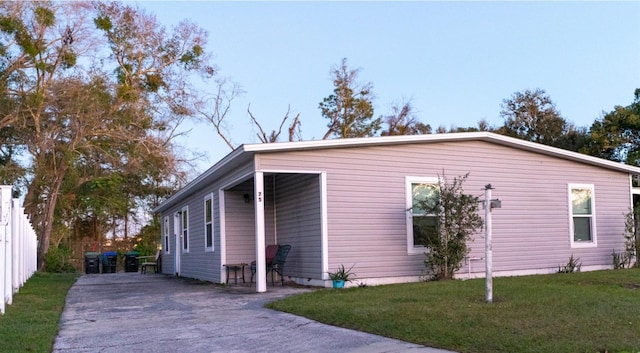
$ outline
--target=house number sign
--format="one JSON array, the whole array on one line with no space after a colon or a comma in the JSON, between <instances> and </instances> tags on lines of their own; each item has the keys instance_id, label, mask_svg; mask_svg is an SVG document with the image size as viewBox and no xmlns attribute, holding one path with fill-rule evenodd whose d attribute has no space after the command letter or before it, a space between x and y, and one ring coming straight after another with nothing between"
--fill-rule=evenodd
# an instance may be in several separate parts
<instances>
[{"instance_id":1,"label":"house number sign","mask_svg":"<svg viewBox=\"0 0 640 353\"><path fill-rule=\"evenodd\" d=\"M262 202L262 192L258 192L258 202Z\"/></svg>"}]
</instances>

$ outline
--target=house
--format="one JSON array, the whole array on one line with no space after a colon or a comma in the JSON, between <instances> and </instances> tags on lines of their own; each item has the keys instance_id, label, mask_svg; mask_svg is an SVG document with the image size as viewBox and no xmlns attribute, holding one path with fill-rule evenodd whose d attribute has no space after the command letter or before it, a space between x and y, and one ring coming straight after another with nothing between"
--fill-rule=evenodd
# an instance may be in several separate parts
<instances>
[{"instance_id":1,"label":"house","mask_svg":"<svg viewBox=\"0 0 640 353\"><path fill-rule=\"evenodd\" d=\"M356 283L383 284L416 281L424 278L424 247L413 242L412 190L422 184L434 184L443 173L449 178L470 173L464 185L465 192L482 196L485 184L493 184L493 197L502 200L502 208L492 211L493 257L493 276L501 276L550 273L567 263L571 255L580 259L583 271L612 268L612 250L622 251L625 214L632 208L632 195L637 192L632 183L632 176L640 174L640 168L487 132L380 137L242 145L155 208L162 218L163 272L220 283L226 282L224 265L258 260L256 291L266 291L264 251L268 244L291 244L292 248L287 260L284 276L300 284L329 286L328 272L343 264L357 273ZM484 277L484 235L481 231L470 244L471 251L458 277Z\"/></svg>"}]
</instances>

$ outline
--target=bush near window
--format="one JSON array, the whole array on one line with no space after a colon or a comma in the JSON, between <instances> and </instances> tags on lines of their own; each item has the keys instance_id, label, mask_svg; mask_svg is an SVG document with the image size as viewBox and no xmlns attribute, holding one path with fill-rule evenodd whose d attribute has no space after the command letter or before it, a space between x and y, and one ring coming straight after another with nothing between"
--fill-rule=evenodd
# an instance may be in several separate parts
<instances>
[{"instance_id":1,"label":"bush near window","mask_svg":"<svg viewBox=\"0 0 640 353\"><path fill-rule=\"evenodd\" d=\"M470 173L456 177L449 183L443 171L443 175L439 177L439 200L435 203L427 201L418 201L419 207L428 213L436 215L437 220L435 236L425 237L424 244L427 249L425 253L426 258L424 264L434 280L452 279L455 273L461 268L463 260L469 254L469 248L467 244L473 234L480 230L484 224L482 219L478 213L479 197L464 193L463 185ZM429 233L429 229L425 229L424 234ZM425 226L418 224L419 227Z\"/></svg>"}]
</instances>

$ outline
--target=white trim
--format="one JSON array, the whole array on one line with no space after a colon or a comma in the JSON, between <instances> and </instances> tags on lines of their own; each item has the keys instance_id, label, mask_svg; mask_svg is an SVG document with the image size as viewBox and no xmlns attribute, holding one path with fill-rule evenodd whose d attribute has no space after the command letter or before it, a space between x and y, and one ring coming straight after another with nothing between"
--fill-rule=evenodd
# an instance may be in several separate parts
<instances>
[{"instance_id":1,"label":"white trim","mask_svg":"<svg viewBox=\"0 0 640 353\"><path fill-rule=\"evenodd\" d=\"M224 170L233 168L231 162L245 158L249 159L257 153L294 151L303 150L355 147L393 145L402 144L427 143L467 141L483 141L565 159L631 174L640 174L640 168L562 149L488 132L466 132L459 133L372 137L305 141L262 144L250 144L242 145L226 156L205 172L197 177L152 211L157 212L162 212L185 197L202 181L215 174Z\"/></svg>"},{"instance_id":2,"label":"white trim","mask_svg":"<svg viewBox=\"0 0 640 353\"><path fill-rule=\"evenodd\" d=\"M214 252L215 246L215 220L214 216L215 214L214 210L213 193L213 192L205 194L203 198L203 211L204 215L203 219L204 239L204 252ZM211 205L210 213L211 223L210 221L211 231L211 246L207 246L207 201L209 201Z\"/></svg>"},{"instance_id":3,"label":"white trim","mask_svg":"<svg viewBox=\"0 0 640 353\"><path fill-rule=\"evenodd\" d=\"M319 140L289 142L250 144L242 145L241 149L246 152L273 152L297 150L334 148L345 147L418 143L427 143L457 141L468 141L477 140L491 142L540 153L553 155L562 158L596 165L610 169L627 172L633 174L640 174L640 168L587 155L562 149L489 132L465 132L459 133L389 136Z\"/></svg>"},{"instance_id":4,"label":"white trim","mask_svg":"<svg viewBox=\"0 0 640 353\"><path fill-rule=\"evenodd\" d=\"M569 225L569 233L571 248L584 248L597 247L596 207L595 194L595 188L593 184L580 184L568 183L568 203ZM572 189L590 189L591 199L591 215L589 216L591 229L591 241L576 242L574 239L574 223L573 218L574 218L572 200Z\"/></svg>"},{"instance_id":5,"label":"white trim","mask_svg":"<svg viewBox=\"0 0 640 353\"><path fill-rule=\"evenodd\" d=\"M221 260L219 268L220 283L226 283L226 277L222 275L225 270L222 265L226 263L226 223L225 216L226 218L225 205L225 190L221 188L218 190L219 208L219 218L218 222L219 226L220 248L220 258Z\"/></svg>"},{"instance_id":6,"label":"white trim","mask_svg":"<svg viewBox=\"0 0 640 353\"><path fill-rule=\"evenodd\" d=\"M436 177L427 177L405 176L405 215L406 213L407 253L410 255L423 255L428 249L423 246L414 246L413 239L413 221L414 213L409 210L413 207L412 190L412 183L422 183L439 185L439 179Z\"/></svg>"},{"instance_id":7,"label":"white trim","mask_svg":"<svg viewBox=\"0 0 640 353\"><path fill-rule=\"evenodd\" d=\"M319 176L320 181L319 185L320 189L321 205L321 243L322 279L325 280L329 278L328 273L329 269L328 250L328 213L327 190L327 172L322 172Z\"/></svg>"},{"instance_id":8,"label":"white trim","mask_svg":"<svg viewBox=\"0 0 640 353\"><path fill-rule=\"evenodd\" d=\"M252 171L241 175L224 184L220 186L220 189L228 190L254 177L254 172Z\"/></svg>"},{"instance_id":9,"label":"white trim","mask_svg":"<svg viewBox=\"0 0 640 353\"><path fill-rule=\"evenodd\" d=\"M170 231L170 219L168 215L163 218L163 229L162 227L163 235L163 242L162 242L164 253L165 254L169 255L171 253L170 250L171 246Z\"/></svg>"},{"instance_id":10,"label":"white trim","mask_svg":"<svg viewBox=\"0 0 640 353\"><path fill-rule=\"evenodd\" d=\"M184 206L181 210L181 230L180 228L181 234L181 242L180 247L182 253L189 253L190 243L190 233L189 229L191 225L191 222L189 218L190 214L189 209L188 211L188 206ZM184 216L186 212L186 217ZM186 248L185 246L186 243Z\"/></svg>"},{"instance_id":11,"label":"white trim","mask_svg":"<svg viewBox=\"0 0 640 353\"><path fill-rule=\"evenodd\" d=\"M181 224L182 222L182 215L179 211L173 213L174 219L174 232L175 240L174 245L175 243L174 260L174 272L176 276L179 276L181 271L181 257L182 251L178 251L182 246L182 228Z\"/></svg>"},{"instance_id":12,"label":"white trim","mask_svg":"<svg viewBox=\"0 0 640 353\"><path fill-rule=\"evenodd\" d=\"M261 172L255 172L254 179L254 203L255 221L256 263L256 272L255 276L256 284L256 292L266 292L267 288L266 277L266 265L265 250L266 246L265 233L265 209L264 205L265 201L264 188L264 174Z\"/></svg>"}]
</instances>

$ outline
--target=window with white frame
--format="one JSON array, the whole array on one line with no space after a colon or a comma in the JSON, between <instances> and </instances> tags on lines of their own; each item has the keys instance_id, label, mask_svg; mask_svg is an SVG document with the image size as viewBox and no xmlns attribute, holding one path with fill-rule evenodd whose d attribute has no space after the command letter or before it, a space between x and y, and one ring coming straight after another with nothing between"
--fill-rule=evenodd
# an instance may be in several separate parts
<instances>
[{"instance_id":1,"label":"window with white frame","mask_svg":"<svg viewBox=\"0 0 640 353\"><path fill-rule=\"evenodd\" d=\"M406 177L406 205L408 210L407 223L407 245L408 253L413 254L422 254L425 250L425 245L430 237L438 236L437 229L437 216L421 206L429 206L427 209L436 205L439 198L439 184L437 178Z\"/></svg>"},{"instance_id":2,"label":"window with white frame","mask_svg":"<svg viewBox=\"0 0 640 353\"><path fill-rule=\"evenodd\" d=\"M163 221L163 241L164 253L169 255L170 251L170 247L169 222L169 218L170 217L166 216Z\"/></svg>"},{"instance_id":3,"label":"window with white frame","mask_svg":"<svg viewBox=\"0 0 640 353\"><path fill-rule=\"evenodd\" d=\"M213 232L213 196L214 195L210 194L205 197L204 202L204 223L205 245L205 251L214 251L213 243L214 239Z\"/></svg>"},{"instance_id":4,"label":"window with white frame","mask_svg":"<svg viewBox=\"0 0 640 353\"><path fill-rule=\"evenodd\" d=\"M581 246L596 246L595 207L594 186L590 184L569 184L570 222L570 229L572 246L580 247Z\"/></svg>"},{"instance_id":5,"label":"window with white frame","mask_svg":"<svg viewBox=\"0 0 640 353\"><path fill-rule=\"evenodd\" d=\"M181 213L182 221L182 252L189 252L189 226L188 207L185 206L182 210L182 215Z\"/></svg>"}]
</instances>

